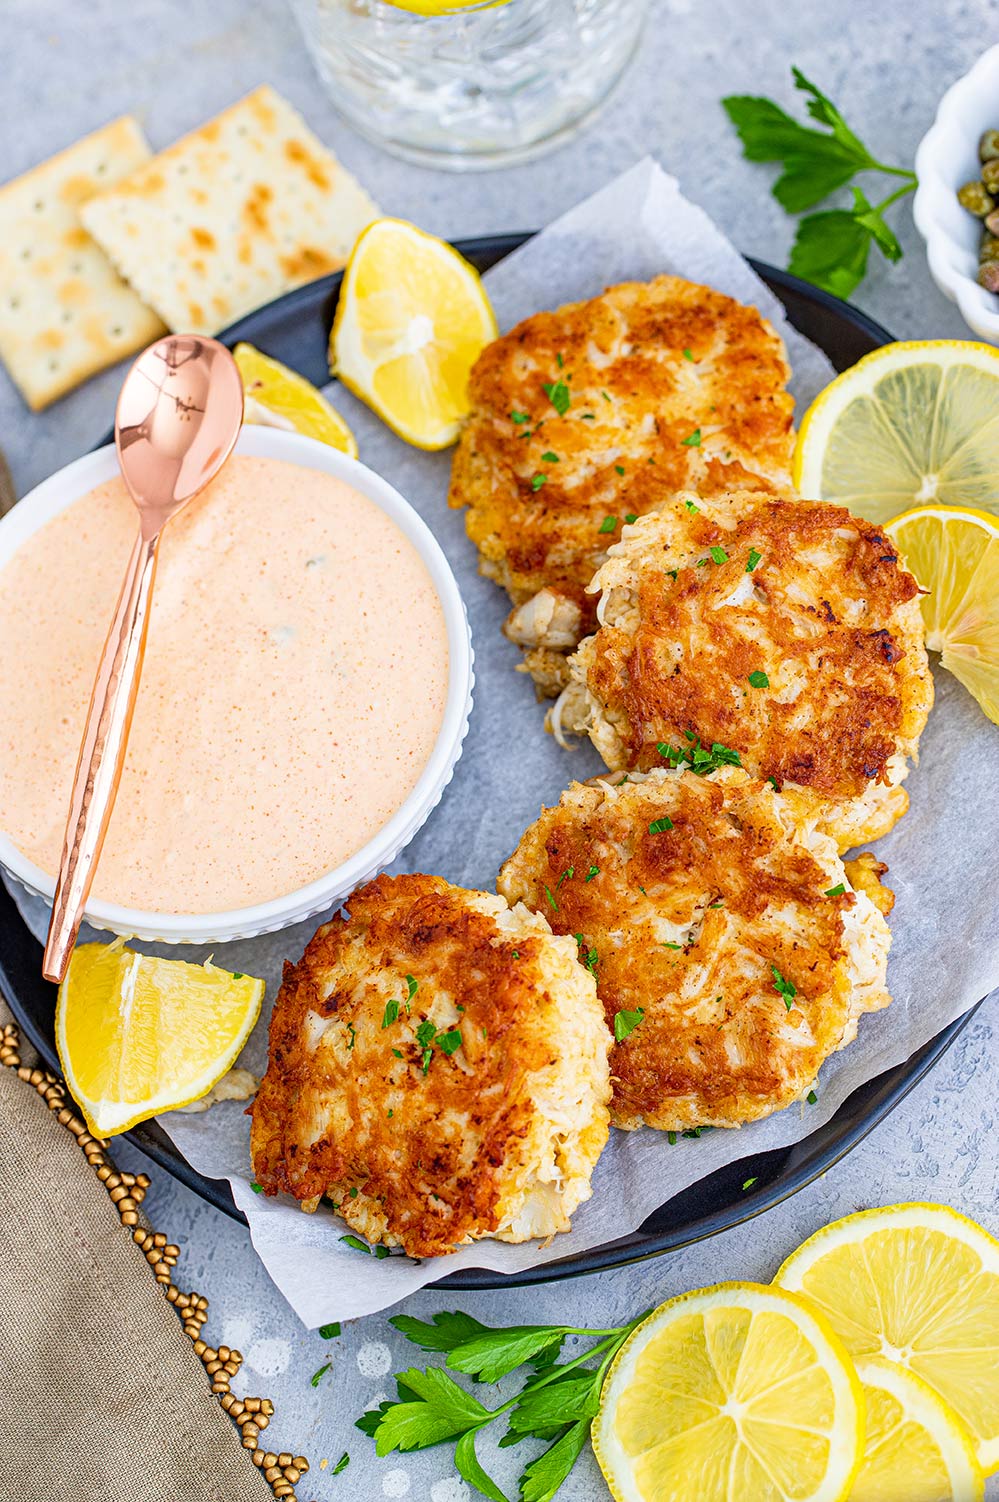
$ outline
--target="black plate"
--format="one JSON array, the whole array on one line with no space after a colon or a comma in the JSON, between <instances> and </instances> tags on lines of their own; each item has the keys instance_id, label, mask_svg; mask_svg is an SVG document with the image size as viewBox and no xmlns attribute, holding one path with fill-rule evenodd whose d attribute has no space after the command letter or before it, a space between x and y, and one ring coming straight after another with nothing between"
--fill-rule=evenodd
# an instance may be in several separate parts
<instances>
[{"instance_id":1,"label":"black plate","mask_svg":"<svg viewBox=\"0 0 999 1502\"><path fill-rule=\"evenodd\" d=\"M828 1122L794 1145L750 1156L720 1168L667 1201L633 1233L591 1251L511 1276L474 1268L445 1276L434 1286L452 1289L473 1289L537 1283L621 1265L672 1250L743 1223L801 1189L845 1155L905 1097L949 1047L974 1013L968 1012L902 1064L855 1090ZM220 337L230 346L245 339L321 386L328 380L327 341L340 286L339 273L298 289L240 320ZM750 262L784 305L790 323L825 351L835 368L841 371L893 338L886 330L857 309L766 263ZM59 1070L53 1030L55 988L41 978L41 947L26 928L11 898L0 885L0 987L21 1027L52 1070ZM125 1135L132 1143L212 1205L243 1223L226 1182L206 1178L192 1169L157 1123L148 1121ZM458 248L480 271L485 271L529 238L517 233L454 242ZM750 1193L741 1189L748 1177L756 1180Z\"/></svg>"}]
</instances>

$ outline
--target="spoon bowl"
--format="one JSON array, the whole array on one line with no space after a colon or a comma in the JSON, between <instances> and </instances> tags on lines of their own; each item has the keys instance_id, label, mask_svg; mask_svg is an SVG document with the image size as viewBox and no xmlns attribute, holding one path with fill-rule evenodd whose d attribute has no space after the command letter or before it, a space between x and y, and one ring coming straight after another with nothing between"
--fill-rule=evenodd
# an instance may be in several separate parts
<instances>
[{"instance_id":1,"label":"spoon bowl","mask_svg":"<svg viewBox=\"0 0 999 1502\"><path fill-rule=\"evenodd\" d=\"M242 422L244 389L230 351L213 339L191 335L169 335L155 342L136 358L126 377L116 410L115 441L122 477L138 512L139 528L97 672L74 780L64 845L43 961L43 975L61 983L76 939L117 794L142 667L159 543L165 525L216 476L234 447Z\"/></svg>"}]
</instances>

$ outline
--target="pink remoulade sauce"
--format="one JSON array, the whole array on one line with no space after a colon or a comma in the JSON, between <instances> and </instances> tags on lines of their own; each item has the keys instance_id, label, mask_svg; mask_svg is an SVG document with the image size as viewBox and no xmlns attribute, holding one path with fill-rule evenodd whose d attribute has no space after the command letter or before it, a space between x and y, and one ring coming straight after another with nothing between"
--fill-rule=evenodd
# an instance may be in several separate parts
<instances>
[{"instance_id":1,"label":"pink remoulade sauce","mask_svg":"<svg viewBox=\"0 0 999 1502\"><path fill-rule=\"evenodd\" d=\"M94 898L151 912L204 914L273 900L316 879L358 852L405 802L429 759L442 724L448 685L448 644L443 608L418 551L387 515L350 485L327 474L272 459L234 456L218 479L166 528L161 548L144 668L121 786L93 888ZM58 869L73 775L95 671L134 535L137 518L120 479L96 487L29 537L0 572L0 828L23 853L51 875Z\"/></svg>"}]
</instances>

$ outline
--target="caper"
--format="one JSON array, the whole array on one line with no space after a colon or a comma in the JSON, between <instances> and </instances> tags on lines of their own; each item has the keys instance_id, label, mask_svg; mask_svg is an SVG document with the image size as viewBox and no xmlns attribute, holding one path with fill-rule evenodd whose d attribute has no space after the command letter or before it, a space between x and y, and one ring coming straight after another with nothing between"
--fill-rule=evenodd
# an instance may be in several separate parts
<instances>
[{"instance_id":1,"label":"caper","mask_svg":"<svg viewBox=\"0 0 999 1502\"><path fill-rule=\"evenodd\" d=\"M999 259L999 237L987 230L982 237L979 249L979 263Z\"/></svg>"},{"instance_id":2,"label":"caper","mask_svg":"<svg viewBox=\"0 0 999 1502\"><path fill-rule=\"evenodd\" d=\"M981 173L981 180L983 184L990 193L995 194L999 188L999 158L989 160L983 165Z\"/></svg>"},{"instance_id":3,"label":"caper","mask_svg":"<svg viewBox=\"0 0 999 1502\"><path fill-rule=\"evenodd\" d=\"M981 181L975 180L964 184L958 191L957 196L962 206L978 217L983 218L991 212L996 206L995 200Z\"/></svg>"},{"instance_id":4,"label":"caper","mask_svg":"<svg viewBox=\"0 0 999 1502\"><path fill-rule=\"evenodd\" d=\"M995 235L999 235L999 208L995 209L987 216L984 222L985 228L991 233Z\"/></svg>"},{"instance_id":5,"label":"caper","mask_svg":"<svg viewBox=\"0 0 999 1502\"><path fill-rule=\"evenodd\" d=\"M977 278L980 285L990 292L995 293L999 292L999 261L989 260L980 265Z\"/></svg>"},{"instance_id":6,"label":"caper","mask_svg":"<svg viewBox=\"0 0 999 1502\"><path fill-rule=\"evenodd\" d=\"M982 135L979 142L979 157L983 163L999 158L999 129L988 129Z\"/></svg>"}]
</instances>

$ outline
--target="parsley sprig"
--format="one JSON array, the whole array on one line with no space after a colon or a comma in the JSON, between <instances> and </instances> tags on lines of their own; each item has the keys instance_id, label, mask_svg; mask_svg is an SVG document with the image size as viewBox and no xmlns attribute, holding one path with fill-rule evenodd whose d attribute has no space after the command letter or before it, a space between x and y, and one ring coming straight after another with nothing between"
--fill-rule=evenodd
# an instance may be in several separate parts
<instances>
[{"instance_id":1,"label":"parsley sprig","mask_svg":"<svg viewBox=\"0 0 999 1502\"><path fill-rule=\"evenodd\" d=\"M480 1431L504 1417L508 1427L499 1444L504 1448L528 1440L543 1441L548 1447L526 1464L519 1480L519 1502L551 1502L586 1444L606 1373L618 1350L646 1314L619 1328L587 1329L563 1326L489 1327L460 1311L435 1313L432 1324L401 1314L390 1322L421 1350L444 1353L447 1368L480 1382L495 1383L530 1361L534 1371L516 1394L495 1408L489 1408L440 1367L410 1368L395 1377L398 1396L363 1414L355 1426L374 1439L377 1455L418 1450L454 1441L456 1470L481 1495L493 1502L509 1502L476 1457L475 1440ZM571 1335L592 1341L585 1350L565 1363L557 1363L564 1342Z\"/></svg>"},{"instance_id":2,"label":"parsley sprig","mask_svg":"<svg viewBox=\"0 0 999 1502\"><path fill-rule=\"evenodd\" d=\"M671 767L687 767L701 775L706 775L725 765L741 766L740 753L717 742L711 744L710 749L702 746L699 738L685 730L684 735L691 744L687 747L680 748L674 747L665 742L657 742L657 750Z\"/></svg>"},{"instance_id":3,"label":"parsley sprig","mask_svg":"<svg viewBox=\"0 0 999 1502\"><path fill-rule=\"evenodd\" d=\"M780 162L782 169L772 188L773 195L789 214L802 214L848 183L859 173L876 172L903 180L900 187L873 205L857 185L852 185L853 202L851 208L835 208L805 215L799 222L787 269L840 297L848 297L866 274L869 250L874 243L890 262L902 259L901 244L883 217L887 209L918 186L915 172L879 161L848 126L838 108L797 69L792 68L795 87L808 96L807 113L826 130L818 130L801 124L769 99L756 96L728 96L721 101L742 142L744 157L753 162Z\"/></svg>"}]
</instances>

